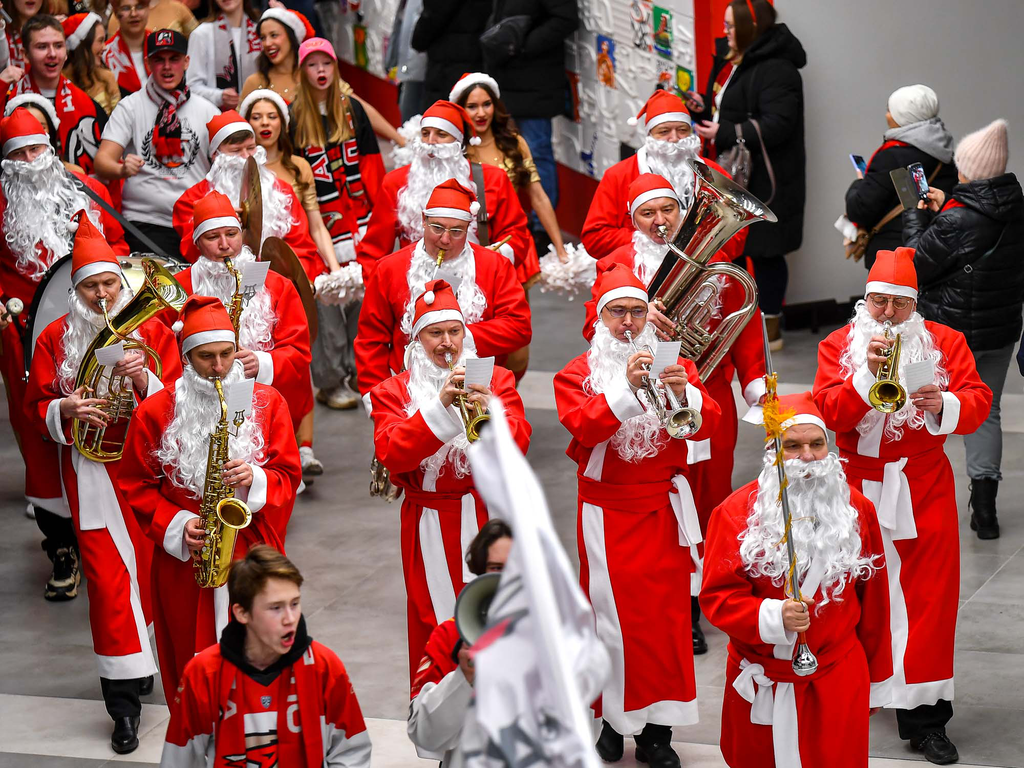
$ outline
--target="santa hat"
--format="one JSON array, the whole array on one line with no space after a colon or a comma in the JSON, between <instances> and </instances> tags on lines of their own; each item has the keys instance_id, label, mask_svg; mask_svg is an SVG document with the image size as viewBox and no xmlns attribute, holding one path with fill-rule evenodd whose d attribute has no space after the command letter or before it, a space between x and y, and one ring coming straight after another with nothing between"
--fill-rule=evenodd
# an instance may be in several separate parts
<instances>
[{"instance_id":1,"label":"santa hat","mask_svg":"<svg viewBox=\"0 0 1024 768\"><path fill-rule=\"evenodd\" d=\"M796 425L809 424L817 426L827 433L827 427L821 414L814 402L810 390L799 393L779 396L778 401L778 413L788 417L782 422L781 426L784 431ZM748 414L744 421L763 426L763 409L755 406L756 414Z\"/></svg>"},{"instance_id":2,"label":"santa hat","mask_svg":"<svg viewBox=\"0 0 1024 768\"><path fill-rule=\"evenodd\" d=\"M671 183L661 176L653 173L646 173L638 176L628 187L627 196L629 204L629 213L631 218L637 209L645 203L653 199L667 197L679 201L679 197L672 187Z\"/></svg>"},{"instance_id":3,"label":"santa hat","mask_svg":"<svg viewBox=\"0 0 1024 768\"><path fill-rule=\"evenodd\" d=\"M54 131L60 128L60 121L55 109L53 102L41 95L33 92L27 92L9 99L4 110L4 116L10 116L16 108L30 106L35 107L44 113L49 119Z\"/></svg>"},{"instance_id":4,"label":"santa hat","mask_svg":"<svg viewBox=\"0 0 1024 768\"><path fill-rule=\"evenodd\" d=\"M22 107L13 111L10 116L4 118L0 123L0 140L3 156L6 157L12 152L27 146L40 144L50 146L49 136L45 134L38 120Z\"/></svg>"},{"instance_id":5,"label":"santa hat","mask_svg":"<svg viewBox=\"0 0 1024 768\"><path fill-rule=\"evenodd\" d=\"M675 94L664 90L656 90L649 98L636 117L632 117L627 120L628 125L640 125L641 129L646 133L659 124L667 122L683 122L692 126L692 120L682 99Z\"/></svg>"},{"instance_id":6,"label":"santa hat","mask_svg":"<svg viewBox=\"0 0 1024 768\"><path fill-rule=\"evenodd\" d=\"M234 207L229 198L222 193L214 190L210 192L196 203L193 210L193 242L197 242L199 237L210 230L222 227L232 227L241 228L241 224Z\"/></svg>"},{"instance_id":7,"label":"santa hat","mask_svg":"<svg viewBox=\"0 0 1024 768\"><path fill-rule=\"evenodd\" d=\"M282 97L274 91L269 89L256 89L249 94L240 104L238 111L242 116L248 118L251 109L256 102L263 100L271 101L277 109L282 121L284 130L288 128L290 120L290 116L288 106Z\"/></svg>"},{"instance_id":8,"label":"santa hat","mask_svg":"<svg viewBox=\"0 0 1024 768\"><path fill-rule=\"evenodd\" d=\"M105 237L90 220L83 209L76 214L77 221L72 223L69 228L75 230L71 279L73 286L77 286L80 282L92 276L106 272L122 275L118 259Z\"/></svg>"},{"instance_id":9,"label":"santa hat","mask_svg":"<svg viewBox=\"0 0 1024 768\"><path fill-rule=\"evenodd\" d=\"M68 50L72 51L83 43L95 25L102 22L102 18L93 12L74 14L66 18L62 24Z\"/></svg>"},{"instance_id":10,"label":"santa hat","mask_svg":"<svg viewBox=\"0 0 1024 768\"><path fill-rule=\"evenodd\" d=\"M199 345L216 342L235 342L235 331L227 311L222 302L216 297L192 294L185 302L179 314L179 319L172 326L173 332L181 334L181 349L183 356Z\"/></svg>"},{"instance_id":11,"label":"santa hat","mask_svg":"<svg viewBox=\"0 0 1024 768\"><path fill-rule=\"evenodd\" d=\"M905 126L918 122L928 120L937 116L939 111L939 99L934 90L926 85L918 84L899 88L890 95L887 102L887 108L893 120L900 126Z\"/></svg>"},{"instance_id":12,"label":"santa hat","mask_svg":"<svg viewBox=\"0 0 1024 768\"><path fill-rule=\"evenodd\" d=\"M474 146L478 146L482 142L476 135L475 128L467 112L460 106L448 101L438 100L423 113L420 124L421 128L433 127L446 132L455 137L458 142L462 142L466 133L471 133L469 143Z\"/></svg>"},{"instance_id":13,"label":"santa hat","mask_svg":"<svg viewBox=\"0 0 1024 768\"><path fill-rule=\"evenodd\" d=\"M425 285L425 291L416 299L414 319L411 338L415 339L424 328L435 323L450 321L458 321L464 324L465 320L452 287L445 280L430 280Z\"/></svg>"},{"instance_id":14,"label":"santa hat","mask_svg":"<svg viewBox=\"0 0 1024 768\"><path fill-rule=\"evenodd\" d=\"M893 251L881 250L877 252L875 261L869 272L865 291L865 295L872 293L877 293L910 298L916 300L918 296L918 280L913 261L915 250L907 247L900 247Z\"/></svg>"},{"instance_id":15,"label":"santa hat","mask_svg":"<svg viewBox=\"0 0 1024 768\"><path fill-rule=\"evenodd\" d=\"M500 98L500 92L497 81L488 74L480 72L474 72L472 73L465 73L452 88L449 95L449 101L452 103L457 103L461 96L479 85L485 85L491 90L496 98Z\"/></svg>"},{"instance_id":16,"label":"santa hat","mask_svg":"<svg viewBox=\"0 0 1024 768\"><path fill-rule=\"evenodd\" d=\"M449 179L435 187L431 193L424 214L430 217L452 218L468 222L472 220L479 211L480 206L473 191L462 185L456 179Z\"/></svg>"},{"instance_id":17,"label":"santa hat","mask_svg":"<svg viewBox=\"0 0 1024 768\"><path fill-rule=\"evenodd\" d=\"M989 179L1005 174L1008 160L1008 122L1004 119L998 119L987 126L964 137L957 146L954 155L955 166L970 181Z\"/></svg>"},{"instance_id":18,"label":"santa hat","mask_svg":"<svg viewBox=\"0 0 1024 768\"><path fill-rule=\"evenodd\" d=\"M284 8L270 7L261 14L260 22L269 19L275 20L291 30L300 44L307 39L315 36L315 32L307 17L297 11Z\"/></svg>"},{"instance_id":19,"label":"santa hat","mask_svg":"<svg viewBox=\"0 0 1024 768\"><path fill-rule=\"evenodd\" d=\"M255 137L254 129L239 113L233 110L227 110L214 116L206 125L209 136L209 154L211 158L227 138L236 133L244 131Z\"/></svg>"},{"instance_id":20,"label":"santa hat","mask_svg":"<svg viewBox=\"0 0 1024 768\"><path fill-rule=\"evenodd\" d=\"M596 311L598 315L609 302L621 298L634 298L648 303L648 294L645 286L627 265L617 263L609 270L602 275L598 288L597 305Z\"/></svg>"}]
</instances>

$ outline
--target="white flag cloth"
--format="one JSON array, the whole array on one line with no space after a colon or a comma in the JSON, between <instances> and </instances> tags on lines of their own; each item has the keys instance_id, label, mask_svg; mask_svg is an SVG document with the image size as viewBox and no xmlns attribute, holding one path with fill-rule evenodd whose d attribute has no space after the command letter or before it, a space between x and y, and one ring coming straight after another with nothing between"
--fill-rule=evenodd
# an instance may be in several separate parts
<instances>
[{"instance_id":1,"label":"white flag cloth","mask_svg":"<svg viewBox=\"0 0 1024 768\"><path fill-rule=\"evenodd\" d=\"M481 438L468 449L475 484L492 514L503 517L513 529L514 541L496 594L489 608L486 631L474 647L475 690L452 765L473 768L556 766L560 768L599 768L588 706L600 692L610 672L610 658L595 633L593 613L554 530L540 483L512 438L501 405L492 399L490 421Z\"/></svg>"}]
</instances>

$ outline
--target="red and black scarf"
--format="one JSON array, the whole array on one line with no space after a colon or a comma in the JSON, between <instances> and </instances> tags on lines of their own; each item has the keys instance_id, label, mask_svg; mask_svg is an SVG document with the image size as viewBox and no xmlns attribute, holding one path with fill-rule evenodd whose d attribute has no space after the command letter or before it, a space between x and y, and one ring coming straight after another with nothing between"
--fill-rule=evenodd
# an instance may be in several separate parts
<instances>
[{"instance_id":1,"label":"red and black scarf","mask_svg":"<svg viewBox=\"0 0 1024 768\"><path fill-rule=\"evenodd\" d=\"M119 29L106 44L101 56L103 62L117 77L119 88L125 93L134 93L141 89L141 83L132 58L131 52ZM149 71L148 60L144 59L144 66L148 77ZM145 34L149 35L149 29Z\"/></svg>"},{"instance_id":2,"label":"red and black scarf","mask_svg":"<svg viewBox=\"0 0 1024 768\"><path fill-rule=\"evenodd\" d=\"M155 155L162 162L164 158L182 158L183 154L181 142L182 128L177 112L188 100L191 94L188 86L183 83L181 87L169 92L159 87L152 78L147 81L146 92L150 99L159 106L152 141L152 145Z\"/></svg>"},{"instance_id":3,"label":"red and black scarf","mask_svg":"<svg viewBox=\"0 0 1024 768\"><path fill-rule=\"evenodd\" d=\"M248 55L239 57L234 44L234 37L224 16L220 15L216 20L215 45L216 54L222 58L217 63L216 76L216 87L221 90L233 88L240 93L245 79L255 71L255 59ZM261 49L261 42L257 32L257 24L247 16L243 16L246 54L258 53Z\"/></svg>"}]
</instances>

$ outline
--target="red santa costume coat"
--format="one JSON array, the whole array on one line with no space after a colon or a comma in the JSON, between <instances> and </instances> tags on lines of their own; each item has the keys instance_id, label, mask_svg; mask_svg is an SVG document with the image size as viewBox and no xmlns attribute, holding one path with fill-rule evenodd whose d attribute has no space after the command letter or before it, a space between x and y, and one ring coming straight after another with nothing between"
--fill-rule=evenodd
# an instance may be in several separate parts
<instances>
[{"instance_id":1,"label":"red santa costume coat","mask_svg":"<svg viewBox=\"0 0 1024 768\"><path fill-rule=\"evenodd\" d=\"M375 202L365 234L356 249L358 261L362 265L365 283L383 258L395 251L395 240L402 249L411 244L398 219L397 212L398 193L406 186L410 166L403 166L386 174ZM514 252L516 265L522 264L532 244L526 217L515 191L504 170L495 166L482 164L489 237L491 243L498 243L507 236L511 237L508 243Z\"/></svg>"},{"instance_id":2,"label":"red santa costume coat","mask_svg":"<svg viewBox=\"0 0 1024 768\"><path fill-rule=\"evenodd\" d=\"M869 411L868 392L875 378L866 367L845 378L839 361L847 345L848 325L832 333L818 345L818 371L812 395L829 428L835 431L840 455L847 460L846 473L852 485L874 503L882 532L889 578L894 676L892 706L903 710L954 698L953 664L956 618L958 609L960 552L954 475L943 448L947 434L972 434L988 416L992 399L991 390L979 379L973 358L962 333L926 320L925 325L941 352L949 380L940 418L926 413L926 429L913 430L904 424L902 440L892 441L883 434L882 426L862 436L856 427Z\"/></svg>"},{"instance_id":3,"label":"red santa costume coat","mask_svg":"<svg viewBox=\"0 0 1024 768\"><path fill-rule=\"evenodd\" d=\"M457 654L462 642L454 620L450 618L438 625L430 635L412 685L408 732L420 758L438 760L447 766L458 743L466 713L472 699L473 688L459 668Z\"/></svg>"},{"instance_id":4,"label":"red santa costume coat","mask_svg":"<svg viewBox=\"0 0 1024 768\"><path fill-rule=\"evenodd\" d=\"M11 252L5 239L0 236L0 283L3 303L12 298L17 298L24 302L25 311L11 322L0 334L0 369L6 388L10 421L25 463L25 495L28 500L51 512L67 517L70 513L60 495L60 488L53 480L60 475L57 444L49 440L30 422L27 411L24 407L26 392L26 367L22 340L34 295L39 283L18 270L16 256ZM130 251L119 223L105 212L100 212L100 226L108 242L118 256L128 255ZM110 197L100 183L75 172L74 175L110 204ZM6 208L6 199L0 191L0 223ZM40 260L47 257L40 253Z\"/></svg>"},{"instance_id":5,"label":"red santa costume coat","mask_svg":"<svg viewBox=\"0 0 1024 768\"><path fill-rule=\"evenodd\" d=\"M698 722L691 636L690 601L680 597L680 586L688 583L695 567L690 548L700 540L700 528L686 475L688 441L669 439L656 456L635 463L624 461L609 443L623 421L643 413L643 405L629 388L593 396L583 385L590 372L585 353L575 358L553 379L559 419L573 437L566 453L576 462L579 492L577 537L582 585L594 608L598 634L612 658L613 673L602 694L601 715L619 734L638 734L646 724L683 725ZM685 392L689 407L699 410L704 418L698 436L715 432L721 410L700 383L693 362L679 358L690 379Z\"/></svg>"},{"instance_id":6,"label":"red santa costume coat","mask_svg":"<svg viewBox=\"0 0 1024 768\"><path fill-rule=\"evenodd\" d=\"M371 389L394 374L404 370L404 353L410 341L400 327L410 301L408 274L417 243L407 246L383 259L366 284L354 347L359 390L366 403ZM528 344L532 336L530 308L523 290L510 263L500 254L472 243L476 281L487 302L481 321L467 325L467 335L472 336L479 357L497 356L499 365L507 354Z\"/></svg>"},{"instance_id":7,"label":"red santa costume coat","mask_svg":"<svg viewBox=\"0 0 1024 768\"><path fill-rule=\"evenodd\" d=\"M410 683L414 678L426 643L435 626L454 615L455 598L465 583L472 579L464 558L467 547L488 517L486 507L474 489L472 476L457 478L449 461L440 472L424 472L420 464L465 430L455 408L444 409L439 398L410 417L405 413L410 399L407 387L410 373L404 372L388 379L371 390L375 453L381 463L389 470L392 482L404 490L401 514L401 542L407 601ZM527 450L531 431L511 372L495 365L491 386L492 395L501 400L514 438L523 452Z\"/></svg>"},{"instance_id":8,"label":"red santa costume coat","mask_svg":"<svg viewBox=\"0 0 1024 768\"><path fill-rule=\"evenodd\" d=\"M71 513L88 587L90 622L100 676L109 679L133 679L151 675L157 672L147 630L150 614L150 568L153 544L143 536L134 514L121 493L117 479L121 461L98 463L85 458L73 444L71 421L61 416L60 405L66 394L60 389L59 369L65 357L62 345L67 315L50 323L39 336L32 364L25 405L36 431L52 440L60 452L60 484ZM154 361L149 360L147 397L173 383L182 373L174 335L160 323L148 322L138 330L143 341L157 352L163 364L162 381L153 373ZM107 437L113 437L116 429L123 435L124 425L108 428Z\"/></svg>"},{"instance_id":9,"label":"red santa costume coat","mask_svg":"<svg viewBox=\"0 0 1024 768\"><path fill-rule=\"evenodd\" d=\"M784 631L780 609L787 596L783 587L749 575L739 553L739 536L744 530L759 485L756 480L735 491L712 515L707 536L704 577L700 600L703 613L711 623L729 635L720 745L726 762L733 768L868 768L868 708L882 706L889 701L892 671L886 570L878 524L871 503L853 488L849 502L858 512L863 555L879 555L875 562L880 568L869 579L847 584L838 600L811 611L811 625L804 638L819 661L818 671L808 677L797 677L791 668L796 634ZM820 579L812 562L804 582L803 594L821 602Z\"/></svg>"},{"instance_id":10,"label":"red santa costume coat","mask_svg":"<svg viewBox=\"0 0 1024 768\"><path fill-rule=\"evenodd\" d=\"M120 474L121 491L136 514L143 532L155 543L152 572L154 626L163 684L170 690L176 689L186 664L197 653L215 643L228 619L227 588L202 589L196 584L192 559L183 543L184 522L198 514L200 499L170 481L166 469L155 456L163 434L174 418L175 388L167 388L146 399L134 414L128 432ZM275 389L256 383L252 410L262 429L265 442L263 464L253 466L253 484L247 489L241 489L235 494L246 502L253 514L251 525L239 532L234 553L236 559L242 558L254 544L266 543L283 552L286 529L301 476L301 465L286 401Z\"/></svg>"},{"instance_id":11,"label":"red santa costume coat","mask_svg":"<svg viewBox=\"0 0 1024 768\"><path fill-rule=\"evenodd\" d=\"M326 273L326 267L309 232L308 222L303 208L290 185L276 178L274 187L291 200L290 210L294 223L283 239L295 253L307 276L311 283L321 274ZM193 229L193 212L195 204L212 190L209 180L203 179L184 192L174 204L172 214L172 223L175 230L181 237L180 253L183 258L191 263L195 263L200 254L192 238Z\"/></svg>"}]
</instances>

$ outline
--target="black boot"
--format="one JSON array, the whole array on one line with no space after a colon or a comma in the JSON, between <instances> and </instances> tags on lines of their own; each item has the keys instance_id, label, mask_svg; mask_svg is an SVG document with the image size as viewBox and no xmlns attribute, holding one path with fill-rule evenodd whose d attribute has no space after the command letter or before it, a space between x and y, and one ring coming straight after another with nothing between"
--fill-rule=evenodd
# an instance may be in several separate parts
<instances>
[{"instance_id":1,"label":"black boot","mask_svg":"<svg viewBox=\"0 0 1024 768\"><path fill-rule=\"evenodd\" d=\"M648 764L653 768L681 768L679 757L671 745L671 727L662 725L646 724L641 733L633 737L636 745L635 756L637 761Z\"/></svg>"},{"instance_id":2,"label":"black boot","mask_svg":"<svg viewBox=\"0 0 1024 768\"><path fill-rule=\"evenodd\" d=\"M971 494L969 504L971 511L970 528L976 532L979 539L988 540L999 538L1000 534L995 501L997 496L999 481L991 478L973 479L970 485Z\"/></svg>"},{"instance_id":3,"label":"black boot","mask_svg":"<svg viewBox=\"0 0 1024 768\"><path fill-rule=\"evenodd\" d=\"M81 577L77 552L74 546L56 548L51 557L53 568L52 573L45 586L44 593L44 598L49 601L65 601L73 599L77 596ZM42 548L47 549L45 541Z\"/></svg>"},{"instance_id":4,"label":"black boot","mask_svg":"<svg viewBox=\"0 0 1024 768\"><path fill-rule=\"evenodd\" d=\"M153 693L155 685L155 679L153 675L139 679L139 696L147 696Z\"/></svg>"},{"instance_id":5,"label":"black boot","mask_svg":"<svg viewBox=\"0 0 1024 768\"><path fill-rule=\"evenodd\" d=\"M959 758L957 750L946 734L943 728L926 734L922 737L911 740L911 747L922 753L927 760L934 764L945 765L957 762Z\"/></svg>"},{"instance_id":6,"label":"black boot","mask_svg":"<svg viewBox=\"0 0 1024 768\"><path fill-rule=\"evenodd\" d=\"M708 650L707 642L699 621L701 614L699 602L697 596L691 596L691 610L692 632L693 654L698 655L706 654Z\"/></svg>"},{"instance_id":7,"label":"black boot","mask_svg":"<svg viewBox=\"0 0 1024 768\"><path fill-rule=\"evenodd\" d=\"M602 721L603 725L601 734L596 744L596 750L600 758L605 762L611 763L619 761L623 757L624 745L624 740L622 735L618 733L611 727L607 721Z\"/></svg>"},{"instance_id":8,"label":"black boot","mask_svg":"<svg viewBox=\"0 0 1024 768\"><path fill-rule=\"evenodd\" d=\"M139 745L138 733L140 718L127 716L116 719L111 737L111 747L116 754L126 754L134 751Z\"/></svg>"}]
</instances>

